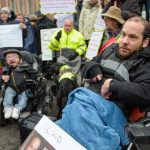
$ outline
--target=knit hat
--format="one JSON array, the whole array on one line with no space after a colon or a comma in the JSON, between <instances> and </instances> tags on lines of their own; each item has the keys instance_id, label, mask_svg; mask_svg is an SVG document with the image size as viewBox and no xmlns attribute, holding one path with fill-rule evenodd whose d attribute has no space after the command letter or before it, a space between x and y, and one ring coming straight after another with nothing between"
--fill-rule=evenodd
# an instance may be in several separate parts
<instances>
[{"instance_id":1,"label":"knit hat","mask_svg":"<svg viewBox=\"0 0 150 150\"><path fill-rule=\"evenodd\" d=\"M124 24L125 22L122 17L121 15L121 11L118 7L114 6L111 6L107 11L106 13L102 14L102 16L104 16L115 19L116 20L121 24Z\"/></svg>"},{"instance_id":2,"label":"knit hat","mask_svg":"<svg viewBox=\"0 0 150 150\"><path fill-rule=\"evenodd\" d=\"M10 11L9 7L3 7L2 9L1 7L0 13L5 13L9 15L10 15L11 11Z\"/></svg>"}]
</instances>

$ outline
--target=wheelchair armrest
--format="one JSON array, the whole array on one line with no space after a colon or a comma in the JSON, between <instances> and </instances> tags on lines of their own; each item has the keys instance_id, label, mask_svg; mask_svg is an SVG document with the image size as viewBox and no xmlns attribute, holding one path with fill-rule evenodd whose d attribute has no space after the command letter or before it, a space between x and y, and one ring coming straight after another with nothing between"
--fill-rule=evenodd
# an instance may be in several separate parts
<instances>
[{"instance_id":1,"label":"wheelchair armrest","mask_svg":"<svg viewBox=\"0 0 150 150\"><path fill-rule=\"evenodd\" d=\"M126 124L125 130L128 136L130 141L135 144L150 144L150 117L146 117L148 118L142 119L142 120L138 122L130 123L127 125Z\"/></svg>"},{"instance_id":2,"label":"wheelchair armrest","mask_svg":"<svg viewBox=\"0 0 150 150\"><path fill-rule=\"evenodd\" d=\"M32 79L27 79L26 81L26 85L29 86L35 85L36 81Z\"/></svg>"}]
</instances>

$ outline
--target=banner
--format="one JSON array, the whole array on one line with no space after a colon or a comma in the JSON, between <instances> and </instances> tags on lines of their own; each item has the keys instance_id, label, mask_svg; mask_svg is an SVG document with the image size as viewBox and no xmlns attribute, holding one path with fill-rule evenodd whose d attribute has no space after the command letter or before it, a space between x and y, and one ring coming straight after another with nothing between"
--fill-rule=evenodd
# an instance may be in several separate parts
<instances>
[{"instance_id":1,"label":"banner","mask_svg":"<svg viewBox=\"0 0 150 150\"><path fill-rule=\"evenodd\" d=\"M61 29L59 28L55 28L51 29L44 29L40 30L41 40L41 45L42 55L42 59L43 61L52 60L53 59L52 56L52 49L51 51L48 47L48 42L50 41L51 35L56 31Z\"/></svg>"},{"instance_id":2,"label":"banner","mask_svg":"<svg viewBox=\"0 0 150 150\"><path fill-rule=\"evenodd\" d=\"M95 31L97 31L105 29L105 23L103 18L102 20L102 9L99 9L96 20L94 25Z\"/></svg>"},{"instance_id":3,"label":"banner","mask_svg":"<svg viewBox=\"0 0 150 150\"><path fill-rule=\"evenodd\" d=\"M88 150L85 148L68 134L53 122L48 118L45 116L43 116L41 120L39 122L35 127L28 137L19 149L20 150L26 150L32 147L32 148L40 150Z\"/></svg>"},{"instance_id":4,"label":"banner","mask_svg":"<svg viewBox=\"0 0 150 150\"><path fill-rule=\"evenodd\" d=\"M91 36L90 40L86 54L86 56L85 57L91 60L92 58L98 54L99 47L100 47L103 36L104 31L99 31L101 32L93 32Z\"/></svg>"},{"instance_id":5,"label":"banner","mask_svg":"<svg viewBox=\"0 0 150 150\"><path fill-rule=\"evenodd\" d=\"M15 24L13 25L0 25L0 48L11 47L23 47L23 40L22 29L20 29L19 24Z\"/></svg>"},{"instance_id":6,"label":"banner","mask_svg":"<svg viewBox=\"0 0 150 150\"><path fill-rule=\"evenodd\" d=\"M41 10L42 14L55 13L71 13L75 12L75 0L40 0L41 6Z\"/></svg>"}]
</instances>

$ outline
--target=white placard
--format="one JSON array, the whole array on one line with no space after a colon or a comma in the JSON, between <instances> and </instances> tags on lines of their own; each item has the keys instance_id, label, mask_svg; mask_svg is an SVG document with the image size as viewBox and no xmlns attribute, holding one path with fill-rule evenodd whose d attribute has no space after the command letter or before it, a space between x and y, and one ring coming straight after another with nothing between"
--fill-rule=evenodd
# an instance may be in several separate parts
<instances>
[{"instance_id":1,"label":"white placard","mask_svg":"<svg viewBox=\"0 0 150 150\"><path fill-rule=\"evenodd\" d=\"M85 148L75 140L68 134L53 122L45 116L42 117L42 118L31 133L23 144L20 148L20 150L26 150L27 144L32 142L30 141L34 138L32 137L38 137L42 141L40 145L41 145L40 149L43 150L86 150L86 148ZM47 144L48 142L49 144L49 145Z\"/></svg>"},{"instance_id":2,"label":"white placard","mask_svg":"<svg viewBox=\"0 0 150 150\"><path fill-rule=\"evenodd\" d=\"M23 47L23 40L22 29L20 29L19 24L15 24L13 25L0 25L0 48L9 47Z\"/></svg>"},{"instance_id":3,"label":"white placard","mask_svg":"<svg viewBox=\"0 0 150 150\"><path fill-rule=\"evenodd\" d=\"M71 13L75 12L75 0L40 0L41 6L41 10L42 14L55 13Z\"/></svg>"},{"instance_id":4,"label":"white placard","mask_svg":"<svg viewBox=\"0 0 150 150\"><path fill-rule=\"evenodd\" d=\"M64 21L67 19L74 20L73 15L74 14L58 14L54 16L55 18L56 20L57 18L57 27L60 28L64 27Z\"/></svg>"},{"instance_id":5,"label":"white placard","mask_svg":"<svg viewBox=\"0 0 150 150\"><path fill-rule=\"evenodd\" d=\"M41 43L42 55L42 59L43 61L52 60L53 59L52 56L52 49L51 51L48 47L48 42L50 41L51 35L56 31L61 29L58 28L55 28L51 29L46 29L40 30L41 39Z\"/></svg>"},{"instance_id":6,"label":"white placard","mask_svg":"<svg viewBox=\"0 0 150 150\"><path fill-rule=\"evenodd\" d=\"M102 30L106 28L105 23L103 18L102 20L102 15L101 15L102 13L102 9L99 9L96 20L94 25L95 31Z\"/></svg>"},{"instance_id":7,"label":"white placard","mask_svg":"<svg viewBox=\"0 0 150 150\"><path fill-rule=\"evenodd\" d=\"M86 56L85 57L91 60L92 58L98 54L98 52L103 36L103 32L105 31L102 31L98 32L93 32L91 36L90 40L86 54Z\"/></svg>"}]
</instances>

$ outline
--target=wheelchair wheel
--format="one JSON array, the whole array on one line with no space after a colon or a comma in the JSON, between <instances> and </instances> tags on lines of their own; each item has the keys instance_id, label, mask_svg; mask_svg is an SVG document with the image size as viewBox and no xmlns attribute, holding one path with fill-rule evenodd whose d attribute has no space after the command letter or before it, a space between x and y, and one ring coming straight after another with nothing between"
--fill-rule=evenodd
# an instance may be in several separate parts
<instances>
[{"instance_id":1,"label":"wheelchair wheel","mask_svg":"<svg viewBox=\"0 0 150 150\"><path fill-rule=\"evenodd\" d=\"M6 125L7 121L8 120L4 119L3 107L2 102L1 100L0 109L0 126L2 126Z\"/></svg>"}]
</instances>

